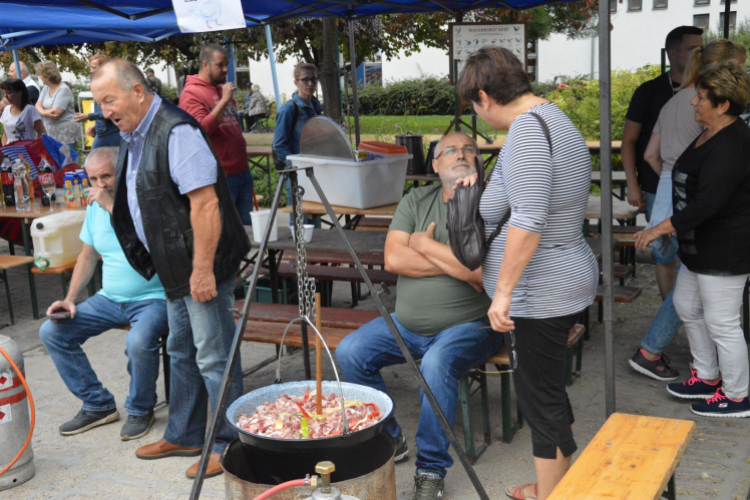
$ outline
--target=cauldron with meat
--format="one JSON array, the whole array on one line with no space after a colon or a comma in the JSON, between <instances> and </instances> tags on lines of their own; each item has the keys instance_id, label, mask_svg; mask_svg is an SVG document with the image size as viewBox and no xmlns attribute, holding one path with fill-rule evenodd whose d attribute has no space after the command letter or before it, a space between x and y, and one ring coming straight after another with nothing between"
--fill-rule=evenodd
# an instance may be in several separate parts
<instances>
[{"instance_id":1,"label":"cauldron with meat","mask_svg":"<svg viewBox=\"0 0 750 500\"><path fill-rule=\"evenodd\" d=\"M348 447L365 441L380 433L386 420L393 415L393 402L386 393L364 386L342 382L341 386L346 408L347 424L345 429L342 425L339 389L338 382L326 381L322 382L323 410L320 416L312 412L315 403L309 392L315 388L315 381L302 381L274 385L262 388L242 396L227 409L226 418L238 433L241 441L246 444L271 451L285 451Z\"/></svg>"}]
</instances>

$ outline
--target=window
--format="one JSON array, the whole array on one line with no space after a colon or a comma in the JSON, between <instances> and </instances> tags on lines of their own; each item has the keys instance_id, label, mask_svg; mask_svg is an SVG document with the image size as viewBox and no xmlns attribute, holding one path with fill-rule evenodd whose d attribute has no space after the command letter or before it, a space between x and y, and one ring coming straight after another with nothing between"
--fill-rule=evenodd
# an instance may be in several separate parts
<instances>
[{"instance_id":1,"label":"window","mask_svg":"<svg viewBox=\"0 0 750 500\"><path fill-rule=\"evenodd\" d=\"M628 0L628 11L641 11L642 9L642 0Z\"/></svg>"},{"instance_id":2,"label":"window","mask_svg":"<svg viewBox=\"0 0 750 500\"><path fill-rule=\"evenodd\" d=\"M721 5L725 5L725 0L721 0ZM735 3L738 1L736 0L731 0L730 4L731 3Z\"/></svg>"},{"instance_id":3,"label":"window","mask_svg":"<svg viewBox=\"0 0 750 500\"><path fill-rule=\"evenodd\" d=\"M618 0L610 0L610 12L614 13L617 12L617 4Z\"/></svg>"},{"instance_id":4,"label":"window","mask_svg":"<svg viewBox=\"0 0 750 500\"><path fill-rule=\"evenodd\" d=\"M694 26L705 30L709 28L709 14L703 14L699 15L693 15L693 24Z\"/></svg>"},{"instance_id":5,"label":"window","mask_svg":"<svg viewBox=\"0 0 750 500\"><path fill-rule=\"evenodd\" d=\"M656 9L666 9L668 6L668 0L654 0L653 8Z\"/></svg>"},{"instance_id":6,"label":"window","mask_svg":"<svg viewBox=\"0 0 750 500\"><path fill-rule=\"evenodd\" d=\"M710 5L710 0L695 0L694 5L697 6L705 6Z\"/></svg>"},{"instance_id":7,"label":"window","mask_svg":"<svg viewBox=\"0 0 750 500\"><path fill-rule=\"evenodd\" d=\"M729 28L731 29L735 29L736 23L736 11L732 11L730 12L729 23ZM722 32L724 28L725 16L724 12L720 13L719 22L719 31Z\"/></svg>"}]
</instances>

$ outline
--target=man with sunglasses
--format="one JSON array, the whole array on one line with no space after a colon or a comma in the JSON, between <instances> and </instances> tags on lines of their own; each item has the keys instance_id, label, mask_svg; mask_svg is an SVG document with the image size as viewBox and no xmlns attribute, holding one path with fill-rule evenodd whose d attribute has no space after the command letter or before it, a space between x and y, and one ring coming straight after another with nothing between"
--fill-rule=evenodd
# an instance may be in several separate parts
<instances>
[{"instance_id":1,"label":"man with sunglasses","mask_svg":"<svg viewBox=\"0 0 750 500\"><path fill-rule=\"evenodd\" d=\"M322 106L314 94L317 89L318 81L317 69L315 65L308 63L299 63L294 70L294 75L297 92L293 93L290 100L278 109L275 130L273 145L274 161L278 169L283 169L288 155L300 154L300 139L303 127L309 119L323 113ZM291 182L287 179L286 187L289 204L291 206ZM290 214L290 224L293 224L293 215Z\"/></svg>"},{"instance_id":2,"label":"man with sunglasses","mask_svg":"<svg viewBox=\"0 0 750 500\"><path fill-rule=\"evenodd\" d=\"M471 272L457 260L450 249L447 228L447 201L453 197L453 187L456 180L476 172L478 149L473 139L463 133L454 133L444 137L437 146L433 167L440 178L440 183L413 189L399 204L390 226L385 245L385 265L387 270L399 274L396 310L392 317L413 357L422 360L420 369L450 425L454 425L458 399L458 381L461 376L496 353L501 344L501 335L490 328L486 315L491 302L483 290L481 268ZM365 325L345 338L336 349L337 359L347 381L387 391L380 371L385 367L406 362L384 319L380 318ZM417 451L414 499L420 500L444 498L444 478L453 461L448 451L449 441L429 403L422 394L420 419L416 436ZM394 418L385 423L385 429L397 440L396 462L408 457L408 447L404 433Z\"/></svg>"}]
</instances>

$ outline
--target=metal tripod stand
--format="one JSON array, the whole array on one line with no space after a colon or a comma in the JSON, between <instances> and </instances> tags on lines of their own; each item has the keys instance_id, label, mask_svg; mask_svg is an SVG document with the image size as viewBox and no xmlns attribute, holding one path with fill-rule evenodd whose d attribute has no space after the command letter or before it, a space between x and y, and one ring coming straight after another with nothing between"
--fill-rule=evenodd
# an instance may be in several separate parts
<instances>
[{"instance_id":1,"label":"metal tripod stand","mask_svg":"<svg viewBox=\"0 0 750 500\"><path fill-rule=\"evenodd\" d=\"M393 320L380 299L380 293L375 288L355 252L314 174L312 166L304 168L289 168L280 172L280 177L273 199L269 223L257 254L259 263L254 268L242 312L237 325L229 359L222 381L217 406L213 410L211 425L204 446L190 499L195 500L199 498L212 447L218 431L219 419L224 418L230 376L240 358L240 349L251 303L251 298L254 294L262 261L267 251L268 243L278 209L281 192L287 178L290 180L293 194L293 212L300 215L294 217L294 229L298 244L304 233L302 226L301 205L302 188L298 186L298 172L304 171L318 195L336 229L344 242L351 257L362 277L381 314L435 414L481 500L490 500L468 459L407 347ZM302 337L307 378L310 378L307 335L306 323L302 321ZM303 255L297 255L298 279L305 279L307 274ZM307 288L305 281L298 283L298 287ZM305 313L301 299L300 312L302 317ZM300 200L297 199L296 193L300 193Z\"/></svg>"}]
</instances>

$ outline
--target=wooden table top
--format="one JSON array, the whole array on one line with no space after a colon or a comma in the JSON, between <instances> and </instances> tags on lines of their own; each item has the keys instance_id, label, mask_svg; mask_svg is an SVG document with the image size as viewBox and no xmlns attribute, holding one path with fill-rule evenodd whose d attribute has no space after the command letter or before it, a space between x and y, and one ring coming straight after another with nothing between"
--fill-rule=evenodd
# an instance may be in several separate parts
<instances>
[{"instance_id":1,"label":"wooden table top","mask_svg":"<svg viewBox=\"0 0 750 500\"><path fill-rule=\"evenodd\" d=\"M624 500L628 499L657 500L661 498L695 431L695 423L690 421L614 413L605 423L547 499L552 500L562 500L578 498Z\"/></svg>"},{"instance_id":2,"label":"wooden table top","mask_svg":"<svg viewBox=\"0 0 750 500\"><path fill-rule=\"evenodd\" d=\"M246 147L246 151L249 156L270 156L272 153L272 146L248 146Z\"/></svg>"},{"instance_id":3,"label":"wooden table top","mask_svg":"<svg viewBox=\"0 0 750 500\"><path fill-rule=\"evenodd\" d=\"M31 210L22 212L17 211L15 206L0 206L0 218L8 218L25 219L26 221L45 216L70 210L85 210L86 206L69 210L64 203L56 203L52 211L50 211L50 207L42 206L41 201L37 201L31 204Z\"/></svg>"}]
</instances>

